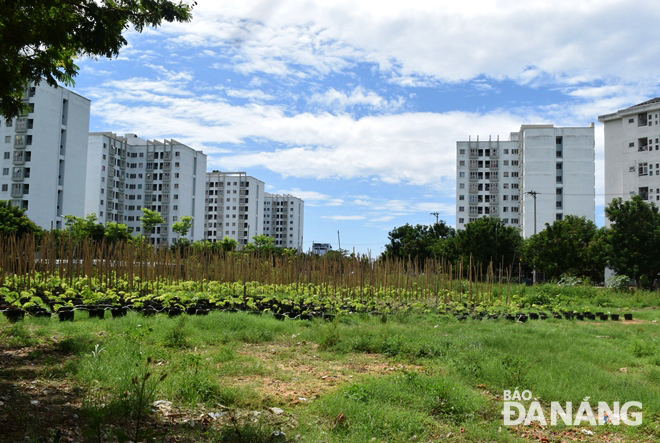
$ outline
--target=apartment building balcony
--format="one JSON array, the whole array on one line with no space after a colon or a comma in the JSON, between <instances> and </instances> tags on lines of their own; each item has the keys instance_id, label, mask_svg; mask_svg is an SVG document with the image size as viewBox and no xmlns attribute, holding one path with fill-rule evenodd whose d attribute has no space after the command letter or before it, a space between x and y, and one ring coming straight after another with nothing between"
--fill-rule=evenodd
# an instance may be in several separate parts
<instances>
[{"instance_id":1,"label":"apartment building balcony","mask_svg":"<svg viewBox=\"0 0 660 443\"><path fill-rule=\"evenodd\" d=\"M154 157L154 152L147 152L146 159L146 161L153 161L155 156Z\"/></svg>"},{"instance_id":2,"label":"apartment building balcony","mask_svg":"<svg viewBox=\"0 0 660 443\"><path fill-rule=\"evenodd\" d=\"M18 133L25 133L28 129L27 125L28 121L27 117L19 117L16 119L15 126L15 132Z\"/></svg>"},{"instance_id":3,"label":"apartment building balcony","mask_svg":"<svg viewBox=\"0 0 660 443\"><path fill-rule=\"evenodd\" d=\"M169 204L163 204L161 208L161 214L169 214L170 208L169 209Z\"/></svg>"},{"instance_id":4,"label":"apartment building balcony","mask_svg":"<svg viewBox=\"0 0 660 443\"><path fill-rule=\"evenodd\" d=\"M15 136L14 145L14 149L25 149L26 143L26 137L23 135L17 135Z\"/></svg>"},{"instance_id":5,"label":"apartment building balcony","mask_svg":"<svg viewBox=\"0 0 660 443\"><path fill-rule=\"evenodd\" d=\"M12 185L11 190L11 197L14 198L22 198L23 196L23 187L22 183L17 185Z\"/></svg>"},{"instance_id":6,"label":"apartment building balcony","mask_svg":"<svg viewBox=\"0 0 660 443\"><path fill-rule=\"evenodd\" d=\"M12 171L12 181L20 181L22 182L24 178L24 168L22 167L14 167Z\"/></svg>"},{"instance_id":7,"label":"apartment building balcony","mask_svg":"<svg viewBox=\"0 0 660 443\"><path fill-rule=\"evenodd\" d=\"M166 195L162 195L161 200L162 203L168 203L170 202L170 198L169 195L165 194Z\"/></svg>"}]
</instances>

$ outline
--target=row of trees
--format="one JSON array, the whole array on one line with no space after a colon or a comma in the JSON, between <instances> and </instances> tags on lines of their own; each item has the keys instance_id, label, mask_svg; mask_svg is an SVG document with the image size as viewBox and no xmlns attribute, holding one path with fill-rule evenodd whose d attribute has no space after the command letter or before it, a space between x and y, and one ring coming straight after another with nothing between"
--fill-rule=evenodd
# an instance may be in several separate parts
<instances>
[{"instance_id":1,"label":"row of trees","mask_svg":"<svg viewBox=\"0 0 660 443\"><path fill-rule=\"evenodd\" d=\"M90 239L97 242L106 241L125 241L129 240L139 242L148 239L155 227L165 222L161 214L143 207L143 215L140 219L142 230L145 236L133 236L126 224L114 222L109 222L105 225L99 223L96 214L91 214L84 217L69 215L65 216L65 228L53 231L56 237L70 236L75 240ZM19 237L28 234L42 235L43 230L25 215L25 210L13 205L7 201L0 201L0 235ZM214 243L207 241L192 242L186 237L192 227L193 220L192 216L183 216L180 220L172 224L171 230L179 236L170 247L175 248L185 248L189 247L200 250L207 250L213 252L228 252L237 250L239 245L236 239L227 237L221 242ZM255 252L272 253L276 255L291 255L296 253L295 249L275 247L274 238L264 235L253 236L253 242L245 246L241 249L246 252Z\"/></svg>"},{"instance_id":2,"label":"row of trees","mask_svg":"<svg viewBox=\"0 0 660 443\"><path fill-rule=\"evenodd\" d=\"M586 277L594 281L603 281L605 267L609 267L616 273L635 279L640 285L649 287L660 275L660 256L656 251L660 250L660 212L657 206L636 196L630 200L614 199L605 210L605 214L610 223L610 228L598 228L594 223L583 218L569 216L546 226L543 231L525 240L521 236L517 228L506 226L497 218L481 218L467 225L465 229L457 232L443 222L430 226L408 224L394 229L389 234L390 243L386 245L383 257L407 257L421 261L435 257L441 257L453 262L471 260L486 266L492 261L496 267L502 266L507 267L523 262L543 273L550 279L558 279L563 275Z\"/></svg>"}]
</instances>

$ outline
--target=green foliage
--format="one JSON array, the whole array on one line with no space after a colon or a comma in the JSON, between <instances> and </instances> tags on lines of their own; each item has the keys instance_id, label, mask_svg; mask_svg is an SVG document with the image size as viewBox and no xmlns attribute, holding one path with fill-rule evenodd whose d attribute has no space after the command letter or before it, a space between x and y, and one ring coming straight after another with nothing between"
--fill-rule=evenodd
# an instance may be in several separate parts
<instances>
[{"instance_id":1,"label":"green foliage","mask_svg":"<svg viewBox=\"0 0 660 443\"><path fill-rule=\"evenodd\" d=\"M545 272L547 277L551 279L558 279L564 274L587 277L594 281L603 281L603 274L606 263L606 255L605 232L604 228L599 229L592 221L587 220L583 217L567 216L562 220L555 221L551 224L547 224L545 229L526 240L524 246L524 253L526 261L536 268Z\"/></svg>"},{"instance_id":2,"label":"green foliage","mask_svg":"<svg viewBox=\"0 0 660 443\"><path fill-rule=\"evenodd\" d=\"M115 222L108 222L105 229L105 235L106 239L113 241L126 240L130 239L131 235L128 228L126 224L122 224Z\"/></svg>"},{"instance_id":3,"label":"green foliage","mask_svg":"<svg viewBox=\"0 0 660 443\"><path fill-rule=\"evenodd\" d=\"M383 254L383 258L400 258L418 260L422 262L427 259L433 257L446 257L450 259L454 257L453 239L456 235L454 229L446 225L444 220L431 226L423 225L417 225L413 226L409 224L396 228L388 233L388 237L391 243L386 244Z\"/></svg>"},{"instance_id":4,"label":"green foliage","mask_svg":"<svg viewBox=\"0 0 660 443\"><path fill-rule=\"evenodd\" d=\"M226 252L230 252L236 250L238 246L238 242L236 239L229 237L224 237L224 238L221 243L222 250Z\"/></svg>"},{"instance_id":5,"label":"green foliage","mask_svg":"<svg viewBox=\"0 0 660 443\"><path fill-rule=\"evenodd\" d=\"M172 224L172 231L176 233L181 237L185 237L188 233L192 227L193 223L193 217L188 215L183 217L178 221Z\"/></svg>"},{"instance_id":6,"label":"green foliage","mask_svg":"<svg viewBox=\"0 0 660 443\"><path fill-rule=\"evenodd\" d=\"M126 0L119 2L111 0L71 0L67 1L51 0L0 0L0 52L3 56L3 62L0 66L0 114L8 118L15 117L25 110L22 99L27 82L40 83L44 78L49 85L56 86L58 82L71 85L79 69L74 60L79 57L116 57L127 42L122 34L130 27L140 32L146 27L157 27L164 21L188 22L191 18L191 8L196 3L188 4L181 1L159 0L144 1L136 0Z\"/></svg>"},{"instance_id":7,"label":"green foliage","mask_svg":"<svg viewBox=\"0 0 660 443\"><path fill-rule=\"evenodd\" d=\"M144 207L142 209L143 215L140 219L143 231L144 234L148 237L151 235L152 231L156 226L165 222L164 218L157 212Z\"/></svg>"},{"instance_id":8,"label":"green foliage","mask_svg":"<svg viewBox=\"0 0 660 443\"><path fill-rule=\"evenodd\" d=\"M465 264L471 257L473 263L478 263L484 268L492 262L497 269L501 264L506 268L517 262L522 250L522 238L518 229L514 227L505 225L501 220L491 217L483 217L466 225L464 230L458 231L456 238L456 247Z\"/></svg>"},{"instance_id":9,"label":"green foliage","mask_svg":"<svg viewBox=\"0 0 660 443\"><path fill-rule=\"evenodd\" d=\"M84 217L80 217L69 215L64 216L65 221L65 225L70 235L77 240L83 240L87 238L90 238L96 241L101 241L104 237L106 233L105 228L102 224L98 223L97 224L98 218L94 212Z\"/></svg>"},{"instance_id":10,"label":"green foliage","mask_svg":"<svg viewBox=\"0 0 660 443\"><path fill-rule=\"evenodd\" d=\"M606 283L606 288L619 292L630 292L630 278L624 275L615 275L608 279Z\"/></svg>"},{"instance_id":11,"label":"green foliage","mask_svg":"<svg viewBox=\"0 0 660 443\"><path fill-rule=\"evenodd\" d=\"M618 274L626 275L636 280L638 285L649 287L658 276L660 269L660 255L656 253L660 248L660 211L654 203L647 203L638 196L634 196L632 199L624 202L621 198L614 199L605 209L605 214L612 224L607 232L608 248L608 265Z\"/></svg>"},{"instance_id":12,"label":"green foliage","mask_svg":"<svg viewBox=\"0 0 660 443\"><path fill-rule=\"evenodd\" d=\"M12 205L10 201L0 201L0 235L6 236L11 235L22 236L28 234L37 233L41 233L41 228L38 226L25 215L25 210L16 206Z\"/></svg>"}]
</instances>

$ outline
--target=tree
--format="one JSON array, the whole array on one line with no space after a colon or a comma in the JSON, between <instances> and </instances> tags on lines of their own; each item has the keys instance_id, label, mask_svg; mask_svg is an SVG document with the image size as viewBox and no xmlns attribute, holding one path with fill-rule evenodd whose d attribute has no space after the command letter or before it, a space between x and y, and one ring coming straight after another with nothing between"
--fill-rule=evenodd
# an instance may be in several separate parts
<instances>
[{"instance_id":1,"label":"tree","mask_svg":"<svg viewBox=\"0 0 660 443\"><path fill-rule=\"evenodd\" d=\"M507 226L499 219L491 217L482 217L466 225L464 230L458 231L456 238L456 249L466 264L471 257L474 263L486 268L492 260L495 268L511 266L519 255L522 247L522 238L517 227Z\"/></svg>"},{"instance_id":2,"label":"tree","mask_svg":"<svg viewBox=\"0 0 660 443\"><path fill-rule=\"evenodd\" d=\"M181 237L185 237L188 233L192 227L193 221L193 217L188 215L181 217L181 221L175 222L172 226L172 230L176 233Z\"/></svg>"},{"instance_id":3,"label":"tree","mask_svg":"<svg viewBox=\"0 0 660 443\"><path fill-rule=\"evenodd\" d=\"M417 225L413 226L409 224L396 228L388 233L390 243L385 245L385 250L382 254L384 258L392 257L417 259L421 262L431 257L444 257L452 259L453 257L451 242L455 235L455 230L442 221L431 226L423 225Z\"/></svg>"},{"instance_id":4,"label":"tree","mask_svg":"<svg viewBox=\"0 0 660 443\"><path fill-rule=\"evenodd\" d=\"M37 233L41 233L41 228L37 225L25 215L25 210L13 205L8 201L0 201L0 235L6 236L11 235L22 236L28 234Z\"/></svg>"},{"instance_id":5,"label":"tree","mask_svg":"<svg viewBox=\"0 0 660 443\"><path fill-rule=\"evenodd\" d=\"M59 82L70 86L78 72L74 59L82 56L115 58L127 42L122 34L131 26L140 33L146 27L158 27L163 21L172 22L186 22L192 19L191 9L196 3L188 3L181 1L155 0L0 0L0 51L3 60L0 66L0 113L7 118L15 117L24 110L22 99L27 82L39 83L43 79L53 87Z\"/></svg>"},{"instance_id":6,"label":"tree","mask_svg":"<svg viewBox=\"0 0 660 443\"><path fill-rule=\"evenodd\" d=\"M105 228L102 224L98 223L97 224L98 218L94 212L84 217L80 217L69 215L64 216L66 226L71 236L77 240L81 240L90 238L96 241L100 241L104 238L105 232Z\"/></svg>"},{"instance_id":7,"label":"tree","mask_svg":"<svg viewBox=\"0 0 660 443\"><path fill-rule=\"evenodd\" d=\"M159 212L151 210L147 208L142 208L143 215L140 219L144 235L149 239L153 229L158 225L165 222L164 218L160 214Z\"/></svg>"},{"instance_id":8,"label":"tree","mask_svg":"<svg viewBox=\"0 0 660 443\"><path fill-rule=\"evenodd\" d=\"M222 250L226 252L230 252L236 250L238 246L238 241L235 239L231 237L224 237L224 238L221 243Z\"/></svg>"},{"instance_id":9,"label":"tree","mask_svg":"<svg viewBox=\"0 0 660 443\"><path fill-rule=\"evenodd\" d=\"M257 251L262 252L273 252L275 249L274 242L273 238L266 235L257 235L252 237L254 241L253 244Z\"/></svg>"},{"instance_id":10,"label":"tree","mask_svg":"<svg viewBox=\"0 0 660 443\"><path fill-rule=\"evenodd\" d=\"M605 209L605 214L612 224L607 232L608 264L615 272L635 279L638 285L650 287L660 271L660 256L656 253L660 248L660 213L658 207L652 203L647 203L639 196L634 196L632 199L624 202L621 198L614 199Z\"/></svg>"},{"instance_id":11,"label":"tree","mask_svg":"<svg viewBox=\"0 0 660 443\"><path fill-rule=\"evenodd\" d=\"M128 240L131 236L130 232L126 224L120 224L116 222L108 222L105 229L105 237L109 240L113 241L118 240Z\"/></svg>"},{"instance_id":12,"label":"tree","mask_svg":"<svg viewBox=\"0 0 660 443\"><path fill-rule=\"evenodd\" d=\"M605 237L605 230L597 228L594 222L575 216L567 216L562 220L556 221L551 224L547 224L544 230L526 240L524 247L524 253L526 260L536 268L545 272L547 277L557 279L563 274L588 277L595 281L602 281L606 264Z\"/></svg>"}]
</instances>

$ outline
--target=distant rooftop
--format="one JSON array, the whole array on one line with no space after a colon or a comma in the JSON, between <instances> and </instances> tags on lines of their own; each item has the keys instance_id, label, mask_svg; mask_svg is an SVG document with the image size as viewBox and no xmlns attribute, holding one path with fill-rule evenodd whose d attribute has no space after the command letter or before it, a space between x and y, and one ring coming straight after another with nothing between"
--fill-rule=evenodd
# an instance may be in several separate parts
<instances>
[{"instance_id":1,"label":"distant rooftop","mask_svg":"<svg viewBox=\"0 0 660 443\"><path fill-rule=\"evenodd\" d=\"M660 103L660 98L657 97L646 101L632 106L624 109L622 111L632 110L632 109L658 103Z\"/></svg>"}]
</instances>

